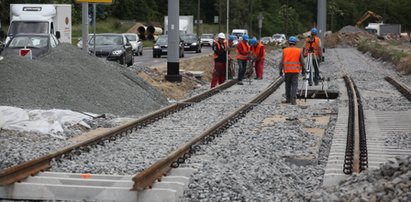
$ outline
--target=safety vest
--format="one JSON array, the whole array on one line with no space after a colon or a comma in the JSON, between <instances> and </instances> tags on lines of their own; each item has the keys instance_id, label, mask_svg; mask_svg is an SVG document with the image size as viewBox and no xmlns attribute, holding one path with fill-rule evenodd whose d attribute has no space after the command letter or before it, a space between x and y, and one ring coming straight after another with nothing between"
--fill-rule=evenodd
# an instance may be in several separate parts
<instances>
[{"instance_id":1,"label":"safety vest","mask_svg":"<svg viewBox=\"0 0 411 202\"><path fill-rule=\"evenodd\" d=\"M214 41L215 44L217 44L217 50L219 51L221 48L221 46L219 42L218 41ZM227 45L226 41L222 42L224 43L224 48L223 46L224 50L227 50ZM214 59L218 58L218 55L214 53L213 57Z\"/></svg>"},{"instance_id":2,"label":"safety vest","mask_svg":"<svg viewBox=\"0 0 411 202\"><path fill-rule=\"evenodd\" d=\"M246 55L242 55L239 51L237 46L236 51L236 59L239 60L248 60L248 54ZM250 50L250 45L249 47L248 43L246 43L240 42L238 45L238 46L242 46L242 48L245 52L249 52Z\"/></svg>"},{"instance_id":3,"label":"safety vest","mask_svg":"<svg viewBox=\"0 0 411 202\"><path fill-rule=\"evenodd\" d=\"M284 55L283 61L284 73L300 73L301 67L300 59L301 57L301 49L296 47L288 47L283 50L283 57Z\"/></svg>"},{"instance_id":4,"label":"safety vest","mask_svg":"<svg viewBox=\"0 0 411 202\"><path fill-rule=\"evenodd\" d=\"M314 54L316 55L320 55L320 50L321 52L319 45L319 37L315 36L314 37L314 41L312 42L312 46L314 50ZM307 55L307 54L310 48L310 37L309 37L307 38L306 39L306 51L307 53L304 54Z\"/></svg>"},{"instance_id":5,"label":"safety vest","mask_svg":"<svg viewBox=\"0 0 411 202\"><path fill-rule=\"evenodd\" d=\"M260 43L259 44L258 42L257 47L253 46L251 47L252 51L252 54L256 57L260 56L260 52L262 47L264 47L264 45ZM261 58L265 58L265 53L264 51L264 55L261 56Z\"/></svg>"}]
</instances>

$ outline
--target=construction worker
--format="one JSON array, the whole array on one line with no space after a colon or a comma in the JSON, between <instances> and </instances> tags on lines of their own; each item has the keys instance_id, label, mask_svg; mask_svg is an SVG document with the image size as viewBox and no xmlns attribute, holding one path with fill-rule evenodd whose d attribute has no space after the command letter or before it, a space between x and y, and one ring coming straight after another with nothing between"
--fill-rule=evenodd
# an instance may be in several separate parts
<instances>
[{"instance_id":1,"label":"construction worker","mask_svg":"<svg viewBox=\"0 0 411 202\"><path fill-rule=\"evenodd\" d=\"M236 58L238 62L239 67L238 74L238 85L243 85L242 81L244 77L246 70L247 66L247 62L250 58L250 47L248 44L249 36L245 34L242 36L242 40L239 43L236 48Z\"/></svg>"},{"instance_id":2,"label":"construction worker","mask_svg":"<svg viewBox=\"0 0 411 202\"><path fill-rule=\"evenodd\" d=\"M215 65L214 63L214 68L212 76L211 87L212 88L216 86L217 84L221 84L225 82L226 72L226 63L227 45L225 40L226 38L224 33L219 33L217 36L217 41L215 41L212 48L214 52L214 56L213 54Z\"/></svg>"},{"instance_id":3,"label":"construction worker","mask_svg":"<svg viewBox=\"0 0 411 202\"><path fill-rule=\"evenodd\" d=\"M319 64L322 59L322 53L321 42L319 37L317 37L318 31L315 27L311 29L311 34L310 36L306 38L304 56L306 57L309 53L313 53L312 61L314 69L314 78L309 78L309 86L312 86L313 79L316 86L319 84L320 75L319 77Z\"/></svg>"},{"instance_id":4,"label":"construction worker","mask_svg":"<svg viewBox=\"0 0 411 202\"><path fill-rule=\"evenodd\" d=\"M280 66L279 64L281 78L285 74L284 78L285 82L286 101L283 103L291 103L292 105L296 105L297 94L298 80L299 73L302 72L303 75L305 75L303 51L300 48L296 47L297 39L295 36L291 36L288 41L289 47L283 49L283 53L281 59Z\"/></svg>"},{"instance_id":5,"label":"construction worker","mask_svg":"<svg viewBox=\"0 0 411 202\"><path fill-rule=\"evenodd\" d=\"M266 53L265 54L265 49L264 45L260 42L257 42L257 40L255 37L251 39L249 43L250 43L252 55L251 57L255 62L255 69L256 75L255 79L261 80L262 78L263 80L263 74L265 57Z\"/></svg>"}]
</instances>

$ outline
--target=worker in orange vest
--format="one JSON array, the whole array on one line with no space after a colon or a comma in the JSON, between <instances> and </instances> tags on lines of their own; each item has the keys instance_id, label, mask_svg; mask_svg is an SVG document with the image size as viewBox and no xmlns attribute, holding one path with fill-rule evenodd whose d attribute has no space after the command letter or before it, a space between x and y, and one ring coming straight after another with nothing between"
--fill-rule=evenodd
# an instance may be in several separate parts
<instances>
[{"instance_id":1,"label":"worker in orange vest","mask_svg":"<svg viewBox=\"0 0 411 202\"><path fill-rule=\"evenodd\" d=\"M224 33L219 33L217 36L218 40L214 42L213 46L214 56L213 54L214 60L214 68L212 76L211 87L212 88L216 86L217 84L221 84L225 82L226 74L226 62L227 52L228 48L225 40L226 38Z\"/></svg>"},{"instance_id":2,"label":"worker in orange vest","mask_svg":"<svg viewBox=\"0 0 411 202\"><path fill-rule=\"evenodd\" d=\"M255 69L256 75L255 79L261 80L262 79L263 79L264 64L265 58L266 52L265 54L265 49L264 45L260 42L259 41L258 43L256 38L252 38L249 43L250 43L252 55L252 60L256 61L255 62Z\"/></svg>"},{"instance_id":3,"label":"worker in orange vest","mask_svg":"<svg viewBox=\"0 0 411 202\"><path fill-rule=\"evenodd\" d=\"M292 105L296 105L297 94L298 80L299 73L302 72L303 75L305 75L303 51L300 48L296 47L297 37L291 36L288 41L289 47L283 49L283 54L281 58L280 66L280 76L285 75L284 79L285 81L286 101L283 103L291 103Z\"/></svg>"},{"instance_id":4,"label":"worker in orange vest","mask_svg":"<svg viewBox=\"0 0 411 202\"><path fill-rule=\"evenodd\" d=\"M306 57L309 53L313 53L312 61L314 69L313 76L314 74L314 78L309 78L309 86L312 86L312 82L313 80L316 86L319 84L320 75L319 77L319 64L322 59L322 54L321 41L319 37L317 36L318 32L317 28L312 28L311 30L311 34L310 36L306 38L304 56Z\"/></svg>"},{"instance_id":5,"label":"worker in orange vest","mask_svg":"<svg viewBox=\"0 0 411 202\"><path fill-rule=\"evenodd\" d=\"M247 62L250 58L250 47L248 43L249 37L248 35L244 34L241 41L237 46L236 51L236 58L238 62L239 67L238 74L238 85L243 85L242 81L244 77L246 70L247 66Z\"/></svg>"}]
</instances>

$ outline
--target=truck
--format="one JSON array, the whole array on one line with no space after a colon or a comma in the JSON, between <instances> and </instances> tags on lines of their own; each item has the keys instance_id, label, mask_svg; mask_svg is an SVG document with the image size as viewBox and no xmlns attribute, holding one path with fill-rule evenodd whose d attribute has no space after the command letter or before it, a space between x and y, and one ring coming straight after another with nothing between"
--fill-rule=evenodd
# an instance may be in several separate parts
<instances>
[{"instance_id":1,"label":"truck","mask_svg":"<svg viewBox=\"0 0 411 202\"><path fill-rule=\"evenodd\" d=\"M7 43L15 34L22 33L47 33L54 34L58 38L61 43L71 43L72 37L71 4L10 4L10 24L5 42Z\"/></svg>"},{"instance_id":2,"label":"truck","mask_svg":"<svg viewBox=\"0 0 411 202\"><path fill-rule=\"evenodd\" d=\"M193 16L179 16L179 29L180 33L189 34L193 34ZM165 16L164 19L164 28L165 32L163 33L167 34L168 32L168 16Z\"/></svg>"},{"instance_id":3,"label":"truck","mask_svg":"<svg viewBox=\"0 0 411 202\"><path fill-rule=\"evenodd\" d=\"M400 36L401 32L401 24L393 24L375 23L369 23L367 27L364 28L370 33L376 34L378 38L383 38L388 35L399 36Z\"/></svg>"}]
</instances>

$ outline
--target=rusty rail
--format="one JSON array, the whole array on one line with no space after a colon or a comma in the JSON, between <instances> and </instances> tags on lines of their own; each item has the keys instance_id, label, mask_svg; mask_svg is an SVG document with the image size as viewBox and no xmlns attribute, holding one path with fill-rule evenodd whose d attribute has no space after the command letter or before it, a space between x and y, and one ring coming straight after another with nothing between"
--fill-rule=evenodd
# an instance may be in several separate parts
<instances>
[{"instance_id":1,"label":"rusty rail","mask_svg":"<svg viewBox=\"0 0 411 202\"><path fill-rule=\"evenodd\" d=\"M149 114L139 119L114 128L82 142L76 143L54 152L49 153L49 154L23 163L0 171L0 186L11 184L22 180L30 176L36 175L39 172L46 170L51 167L49 162L53 159L71 155L81 152L81 150L86 150L88 146L99 143L104 144L104 141L112 141L119 137L121 137L131 133L135 130L139 129L171 114L190 106L193 103L199 102L218 93L223 90L229 88L237 82L236 80L232 80L214 88L209 90L201 94L185 100L180 103L176 103Z\"/></svg>"},{"instance_id":2,"label":"rusty rail","mask_svg":"<svg viewBox=\"0 0 411 202\"><path fill-rule=\"evenodd\" d=\"M217 135L221 133L236 122L256 105L260 103L264 100L270 95L280 86L284 79L279 78L262 92L251 100L248 104L244 105L229 115L221 121L209 128L199 136L195 137L188 142L182 145L168 155L164 158L158 161L143 171L139 173L133 177L134 184L132 190L139 191L151 186L155 181L159 179L167 173L174 167L178 167L179 164L184 162L186 158L190 157L191 154L195 152L195 148L199 146L203 142L210 142Z\"/></svg>"},{"instance_id":3,"label":"rusty rail","mask_svg":"<svg viewBox=\"0 0 411 202\"><path fill-rule=\"evenodd\" d=\"M391 77L387 76L385 78L386 82L387 81L395 87L396 87L398 91L400 91L410 102L411 100L411 90L403 83L402 83L399 81Z\"/></svg>"}]
</instances>

